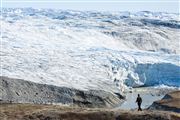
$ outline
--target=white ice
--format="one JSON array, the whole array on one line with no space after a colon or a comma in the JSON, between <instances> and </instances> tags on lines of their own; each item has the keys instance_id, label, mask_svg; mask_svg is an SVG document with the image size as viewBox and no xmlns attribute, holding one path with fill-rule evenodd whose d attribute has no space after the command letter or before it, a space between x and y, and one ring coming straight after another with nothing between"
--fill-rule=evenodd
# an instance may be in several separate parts
<instances>
[{"instance_id":1,"label":"white ice","mask_svg":"<svg viewBox=\"0 0 180 120\"><path fill-rule=\"evenodd\" d=\"M105 13L107 12L85 12L77 11L45 10L28 8L26 9L2 9L3 16L1 19L1 27L2 35L0 56L1 54L1 76L5 76L27 80L39 83L71 87L84 90L93 89L98 89L110 91L123 91L130 87L162 85L180 87L180 72L179 55L180 51L179 46L179 23L177 14L142 12L135 13L123 12ZM145 25L144 19L152 20L153 22L149 21ZM156 24L153 20L158 20L163 23Z\"/></svg>"}]
</instances>

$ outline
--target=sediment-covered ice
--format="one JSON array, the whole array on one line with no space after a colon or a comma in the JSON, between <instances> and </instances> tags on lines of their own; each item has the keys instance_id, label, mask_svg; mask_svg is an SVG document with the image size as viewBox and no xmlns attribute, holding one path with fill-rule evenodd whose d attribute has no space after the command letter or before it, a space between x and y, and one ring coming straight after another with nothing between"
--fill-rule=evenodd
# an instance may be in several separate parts
<instances>
[{"instance_id":1,"label":"sediment-covered ice","mask_svg":"<svg viewBox=\"0 0 180 120\"><path fill-rule=\"evenodd\" d=\"M116 91L118 90L122 91L129 87L163 85L180 87L180 72L179 55L180 51L179 46L179 34L180 26L178 14L162 13L154 13L146 11L134 13L126 12L93 12L52 10L44 9L34 9L30 8L18 9L7 8L0 12L2 13L1 24L2 37L1 44L1 76L5 76L24 79L39 83L71 87L79 89L99 89Z\"/></svg>"}]
</instances>

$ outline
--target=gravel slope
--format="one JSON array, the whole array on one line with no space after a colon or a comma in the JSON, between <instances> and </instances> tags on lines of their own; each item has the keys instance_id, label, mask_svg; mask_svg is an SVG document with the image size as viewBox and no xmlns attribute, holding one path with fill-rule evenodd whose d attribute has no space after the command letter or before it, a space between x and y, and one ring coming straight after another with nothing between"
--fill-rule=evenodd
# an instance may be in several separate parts
<instances>
[{"instance_id":1,"label":"gravel slope","mask_svg":"<svg viewBox=\"0 0 180 120\"><path fill-rule=\"evenodd\" d=\"M112 107L115 105L123 102L123 96L117 93L107 92L100 90L93 90L83 91L71 88L63 87L52 86L52 85L39 84L19 79L15 79L4 77L0 77L0 102L3 103L24 103L45 104L66 104L75 106L88 107Z\"/></svg>"}]
</instances>

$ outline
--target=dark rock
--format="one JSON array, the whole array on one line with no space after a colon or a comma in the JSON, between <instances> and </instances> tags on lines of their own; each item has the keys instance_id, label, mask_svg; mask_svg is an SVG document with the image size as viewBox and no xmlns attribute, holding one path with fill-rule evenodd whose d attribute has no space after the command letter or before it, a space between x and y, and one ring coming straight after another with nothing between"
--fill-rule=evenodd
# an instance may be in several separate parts
<instances>
[{"instance_id":1,"label":"dark rock","mask_svg":"<svg viewBox=\"0 0 180 120\"><path fill-rule=\"evenodd\" d=\"M165 95L162 100L157 101L153 102L153 104L147 109L154 110L158 110L171 111L180 113L180 91L173 91L175 92L171 92Z\"/></svg>"}]
</instances>

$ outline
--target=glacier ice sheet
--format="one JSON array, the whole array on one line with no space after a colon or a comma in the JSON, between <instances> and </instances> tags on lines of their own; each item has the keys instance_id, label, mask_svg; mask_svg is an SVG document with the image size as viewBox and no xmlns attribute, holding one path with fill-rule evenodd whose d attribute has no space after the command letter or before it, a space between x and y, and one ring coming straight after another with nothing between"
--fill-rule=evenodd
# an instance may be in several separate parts
<instances>
[{"instance_id":1,"label":"glacier ice sheet","mask_svg":"<svg viewBox=\"0 0 180 120\"><path fill-rule=\"evenodd\" d=\"M140 12L135 13L125 12L97 12L69 11L43 9L21 8L11 9L13 8L4 8L1 12L3 16L1 19L1 27L2 35L0 56L1 54L1 76L5 76L24 79L39 83L71 87L84 90L93 89L101 89L111 91L123 91L128 87L150 86L159 85L164 85L180 87L179 42L179 21L177 14L164 13Z\"/></svg>"}]
</instances>

